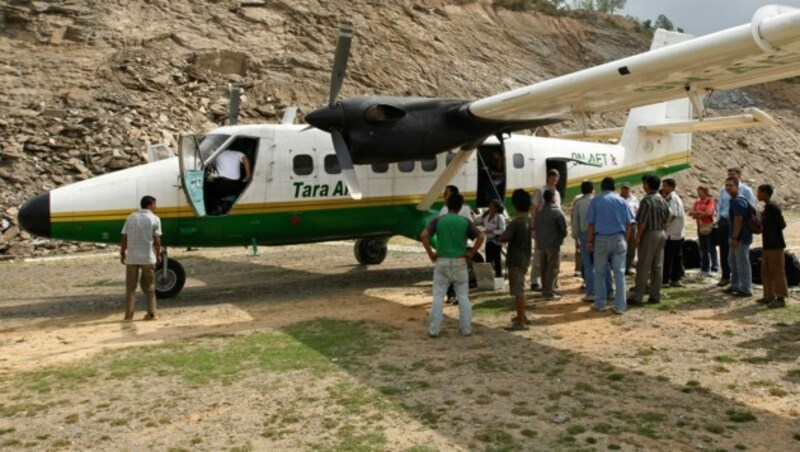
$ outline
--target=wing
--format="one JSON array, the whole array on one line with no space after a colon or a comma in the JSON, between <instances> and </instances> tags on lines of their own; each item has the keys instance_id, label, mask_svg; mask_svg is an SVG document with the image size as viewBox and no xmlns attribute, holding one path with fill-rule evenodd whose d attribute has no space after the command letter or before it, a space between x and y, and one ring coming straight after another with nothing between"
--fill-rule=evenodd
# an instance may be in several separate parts
<instances>
[{"instance_id":1,"label":"wing","mask_svg":"<svg viewBox=\"0 0 800 452\"><path fill-rule=\"evenodd\" d=\"M758 10L749 25L739 26L591 68L479 100L469 104L469 111L478 117L495 120L533 120L573 114L577 115L620 110L661 102L686 96L702 96L709 91L735 88L800 75L800 10L768 5Z\"/></svg>"}]
</instances>

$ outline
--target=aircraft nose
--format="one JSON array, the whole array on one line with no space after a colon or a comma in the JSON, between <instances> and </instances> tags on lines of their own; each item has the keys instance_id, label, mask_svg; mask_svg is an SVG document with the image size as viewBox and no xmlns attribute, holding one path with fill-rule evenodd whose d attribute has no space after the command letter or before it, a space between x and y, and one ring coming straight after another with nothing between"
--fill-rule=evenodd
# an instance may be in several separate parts
<instances>
[{"instance_id":1,"label":"aircraft nose","mask_svg":"<svg viewBox=\"0 0 800 452\"><path fill-rule=\"evenodd\" d=\"M306 115L305 119L307 123L319 129L329 131L333 129L341 129L344 125L344 112L340 103L333 106L328 106L322 107Z\"/></svg>"},{"instance_id":2,"label":"aircraft nose","mask_svg":"<svg viewBox=\"0 0 800 452\"><path fill-rule=\"evenodd\" d=\"M38 236L47 237L51 237L50 208L50 203L49 192L35 197L27 201L20 209L18 215L18 220L19 224L25 231Z\"/></svg>"}]
</instances>

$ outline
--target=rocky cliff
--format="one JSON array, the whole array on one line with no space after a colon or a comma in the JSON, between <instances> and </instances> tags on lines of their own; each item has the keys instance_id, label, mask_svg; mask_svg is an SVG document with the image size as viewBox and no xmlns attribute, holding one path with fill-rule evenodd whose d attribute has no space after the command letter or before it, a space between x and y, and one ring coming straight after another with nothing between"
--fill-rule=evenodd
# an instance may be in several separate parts
<instances>
[{"instance_id":1,"label":"rocky cliff","mask_svg":"<svg viewBox=\"0 0 800 452\"><path fill-rule=\"evenodd\" d=\"M636 32L633 24L620 17L586 13L555 18L532 12L513 12L493 7L491 1L347 1L275 0L245 2L223 1L111 0L12 0L0 5L0 78L3 88L0 105L0 256L32 255L89 246L34 239L15 227L17 207L30 196L81 179L143 163L147 143L170 142L179 130L203 131L227 121L228 85L235 82L244 87L240 123L277 121L288 106L297 105L301 115L326 102L338 24L345 21L354 24L355 39L342 96L374 94L477 98L643 51L650 45L646 37ZM771 130L737 131L695 136L695 167L676 176L682 193L691 192L699 181L719 187L726 165L742 165L750 182L770 181L779 187L779 199L791 204L800 190L787 183L800 168L798 117L795 107L800 89L783 81L713 98L714 114L729 114L746 105L761 105L783 125ZM623 112L592 119L595 127L623 123ZM569 123L552 127L552 132L572 128Z\"/></svg>"}]
</instances>

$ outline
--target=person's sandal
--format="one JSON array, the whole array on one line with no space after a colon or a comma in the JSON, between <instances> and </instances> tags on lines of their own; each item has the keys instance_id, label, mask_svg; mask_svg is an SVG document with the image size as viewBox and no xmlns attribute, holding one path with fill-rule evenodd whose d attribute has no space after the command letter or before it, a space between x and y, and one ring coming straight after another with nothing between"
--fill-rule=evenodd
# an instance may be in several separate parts
<instances>
[{"instance_id":1,"label":"person's sandal","mask_svg":"<svg viewBox=\"0 0 800 452\"><path fill-rule=\"evenodd\" d=\"M151 313L147 313L144 318L144 320L148 321L152 321L157 320L157 316L155 314Z\"/></svg>"}]
</instances>

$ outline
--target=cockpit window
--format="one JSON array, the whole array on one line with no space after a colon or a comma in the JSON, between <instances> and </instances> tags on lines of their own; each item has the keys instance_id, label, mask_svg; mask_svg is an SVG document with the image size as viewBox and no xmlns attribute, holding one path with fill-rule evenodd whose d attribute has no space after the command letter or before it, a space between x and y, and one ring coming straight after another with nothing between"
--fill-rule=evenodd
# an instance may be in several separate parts
<instances>
[{"instance_id":1,"label":"cockpit window","mask_svg":"<svg viewBox=\"0 0 800 452\"><path fill-rule=\"evenodd\" d=\"M231 135L215 134L210 134L204 136L200 139L199 148L202 158L204 161L208 159L219 146L221 146Z\"/></svg>"}]
</instances>

